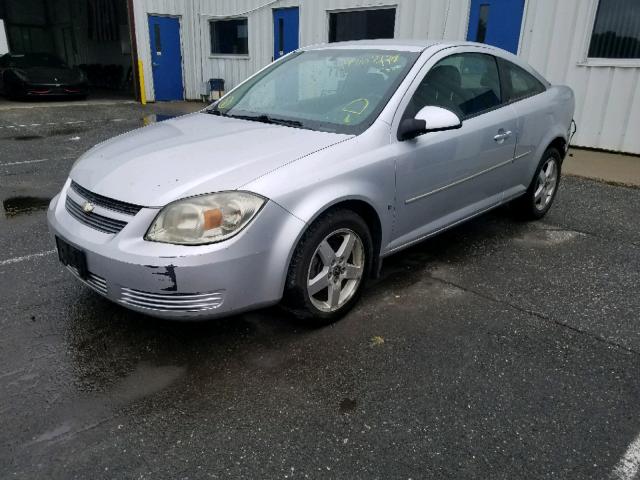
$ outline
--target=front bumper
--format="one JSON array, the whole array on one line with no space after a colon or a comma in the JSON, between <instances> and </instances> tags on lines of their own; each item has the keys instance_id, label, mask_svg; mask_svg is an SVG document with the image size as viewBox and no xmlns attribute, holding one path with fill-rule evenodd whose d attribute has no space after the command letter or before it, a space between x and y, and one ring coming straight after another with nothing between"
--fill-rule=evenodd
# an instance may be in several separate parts
<instances>
[{"instance_id":1,"label":"front bumper","mask_svg":"<svg viewBox=\"0 0 640 480\"><path fill-rule=\"evenodd\" d=\"M291 253L304 227L304 223L270 200L248 227L231 239L215 244L200 246L183 246L144 241L143 236L159 210L145 207L132 217L121 231L115 234L104 233L80 222L67 211L65 204L70 182L68 181L59 195L52 200L48 213L50 232L85 252L89 275L83 282L97 292L111 300L130 309L157 317L172 319L203 319L222 316L277 303L281 298ZM78 278L77 272L69 269Z\"/></svg>"},{"instance_id":2,"label":"front bumper","mask_svg":"<svg viewBox=\"0 0 640 480\"><path fill-rule=\"evenodd\" d=\"M83 97L88 95L88 83L70 84L57 84L23 83L20 89L22 95L30 97L47 97L70 96L76 96Z\"/></svg>"}]
</instances>

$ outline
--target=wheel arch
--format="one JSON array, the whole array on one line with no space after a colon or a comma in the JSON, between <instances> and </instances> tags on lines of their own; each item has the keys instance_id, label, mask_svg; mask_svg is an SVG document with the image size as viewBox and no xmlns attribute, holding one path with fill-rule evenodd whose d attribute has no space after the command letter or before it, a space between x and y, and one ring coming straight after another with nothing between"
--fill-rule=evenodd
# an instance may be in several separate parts
<instances>
[{"instance_id":1,"label":"wheel arch","mask_svg":"<svg viewBox=\"0 0 640 480\"><path fill-rule=\"evenodd\" d=\"M548 145L545 149L546 150L550 148L556 148L559 152L563 161L566 156L567 152L567 140L562 136L556 136Z\"/></svg>"},{"instance_id":2,"label":"wheel arch","mask_svg":"<svg viewBox=\"0 0 640 480\"><path fill-rule=\"evenodd\" d=\"M359 215L364 220L368 227L372 238L373 244L374 257L372 263L371 275L377 277L381 264L381 254L383 232L382 231L382 222L379 213L372 203L361 197L348 197L337 199L319 208L306 224L304 229L300 233L292 250L289 260L288 265L290 265L293 254L303 236L311 225L323 216L332 211L343 209L347 209L352 211Z\"/></svg>"}]
</instances>

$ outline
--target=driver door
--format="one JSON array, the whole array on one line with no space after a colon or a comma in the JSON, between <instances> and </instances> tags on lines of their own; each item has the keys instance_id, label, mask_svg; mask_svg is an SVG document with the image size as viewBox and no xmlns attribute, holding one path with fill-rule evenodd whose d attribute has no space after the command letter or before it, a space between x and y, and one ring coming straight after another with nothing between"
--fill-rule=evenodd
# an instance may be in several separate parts
<instances>
[{"instance_id":1,"label":"driver door","mask_svg":"<svg viewBox=\"0 0 640 480\"><path fill-rule=\"evenodd\" d=\"M516 144L516 123L513 108L503 104L496 57L483 53L463 52L445 56L432 66L414 89L406 106L401 106L402 118L413 116L424 106L433 105L453 110L462 120L461 129L428 133L411 140L396 141L396 219L392 241L387 249L393 251L497 205L501 200L508 176L505 170L511 168Z\"/></svg>"}]
</instances>

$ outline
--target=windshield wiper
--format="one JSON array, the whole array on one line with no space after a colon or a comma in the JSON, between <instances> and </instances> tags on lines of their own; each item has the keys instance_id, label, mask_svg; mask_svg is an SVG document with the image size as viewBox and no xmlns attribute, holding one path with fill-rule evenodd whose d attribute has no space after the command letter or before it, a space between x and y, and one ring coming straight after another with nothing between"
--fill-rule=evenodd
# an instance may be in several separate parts
<instances>
[{"instance_id":1,"label":"windshield wiper","mask_svg":"<svg viewBox=\"0 0 640 480\"><path fill-rule=\"evenodd\" d=\"M265 114L259 115L226 115L232 118L235 118L271 124L275 124L293 127L302 127L303 123L299 121L295 120L291 120L273 117Z\"/></svg>"},{"instance_id":2,"label":"windshield wiper","mask_svg":"<svg viewBox=\"0 0 640 480\"><path fill-rule=\"evenodd\" d=\"M212 107L214 108L209 108L204 110L205 112L206 113L219 116L228 116L228 115L220 111L217 106Z\"/></svg>"}]
</instances>

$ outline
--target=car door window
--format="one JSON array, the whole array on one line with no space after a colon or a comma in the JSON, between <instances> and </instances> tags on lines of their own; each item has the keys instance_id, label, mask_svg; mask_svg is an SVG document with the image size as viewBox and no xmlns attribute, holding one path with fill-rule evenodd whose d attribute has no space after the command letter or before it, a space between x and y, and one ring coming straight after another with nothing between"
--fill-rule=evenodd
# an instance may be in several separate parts
<instances>
[{"instance_id":1,"label":"car door window","mask_svg":"<svg viewBox=\"0 0 640 480\"><path fill-rule=\"evenodd\" d=\"M536 95L545 91L546 89L542 83L532 75L516 65L506 60L499 59L501 72L505 88L505 102L513 102Z\"/></svg>"},{"instance_id":2,"label":"car door window","mask_svg":"<svg viewBox=\"0 0 640 480\"><path fill-rule=\"evenodd\" d=\"M427 73L414 94L405 112L404 118L413 118L420 109L426 106L439 106L453 111L462 119L470 118L500 106L502 102L502 95L497 63L495 58L491 55L476 53L463 53L449 56L439 62Z\"/></svg>"}]
</instances>

